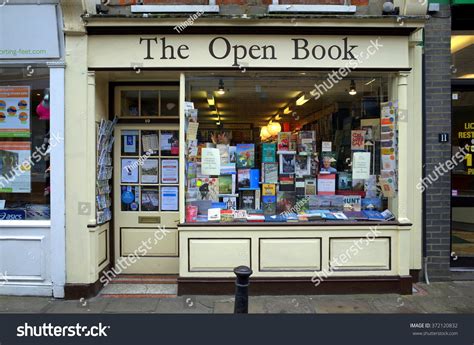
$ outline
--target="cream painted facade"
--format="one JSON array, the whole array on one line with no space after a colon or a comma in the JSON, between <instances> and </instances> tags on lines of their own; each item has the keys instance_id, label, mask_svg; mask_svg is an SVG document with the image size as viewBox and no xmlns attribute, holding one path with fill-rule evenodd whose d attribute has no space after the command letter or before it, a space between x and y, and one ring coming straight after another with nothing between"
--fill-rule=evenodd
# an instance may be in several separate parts
<instances>
[{"instance_id":1,"label":"cream painted facade","mask_svg":"<svg viewBox=\"0 0 474 345\"><path fill-rule=\"evenodd\" d=\"M95 198L96 126L100 119L109 119L109 82L175 81L180 84L180 104L184 103L186 67L191 67L212 70L215 66L206 56L206 51L202 49L192 57L193 49L188 50L190 63L166 61L163 66L159 60L144 59L146 51L139 43L140 35L87 35L88 28L139 26L174 26L179 23L179 19L146 20L129 18L106 20L89 16L84 24L80 18L80 6L70 2L65 12L66 44L66 181L67 284L92 284L98 281L100 272L112 263L110 257L110 225L96 226L94 212ZM413 29L409 36L387 36L388 53L373 56L364 67L382 70L387 67L396 74L389 91L391 98L398 100L402 119L399 124L399 193L392 207L398 217L398 225L377 225L378 236L362 253L352 265L333 272L332 277L369 277L374 276L407 277L411 270L420 270L422 263L422 194L415 188L422 174L422 55L421 41L423 22L414 20L406 23L406 27ZM254 272L253 277L313 277L317 271L328 270L329 261L349 248L353 240L364 238L371 233L371 227L359 225L296 225L278 226L265 224L254 226L178 225L179 243L179 276L185 278L230 278L234 276L232 268L241 264L250 265ZM375 28L373 36L350 37L351 27L396 28L399 24L380 20L355 21L327 19L307 22L309 27L347 27L347 34L333 39L352 38L362 46L377 38ZM173 35L172 39L179 47L180 39L199 50L208 38L199 35L189 36ZM180 164L180 223L184 223L184 164ZM213 25L230 26L229 22L202 18L195 25L212 28ZM272 63L269 68L295 68L287 57ZM184 143L184 109L180 106L180 146ZM288 21L274 20L264 24L277 27L287 25L290 37L292 26ZM276 50L288 52L282 37L274 37ZM328 60L322 66L329 69L343 67L343 61L332 62ZM243 22L236 21L231 25L262 26L261 22L247 20ZM262 62L253 63L246 61L246 67L263 67ZM302 68L320 67L314 62L306 61ZM249 37L250 42L260 41L257 35ZM224 64L234 70L231 59ZM184 162L184 150L180 150L180 161ZM320 38L331 41L331 37ZM151 37L164 35L144 35Z\"/></svg>"}]
</instances>

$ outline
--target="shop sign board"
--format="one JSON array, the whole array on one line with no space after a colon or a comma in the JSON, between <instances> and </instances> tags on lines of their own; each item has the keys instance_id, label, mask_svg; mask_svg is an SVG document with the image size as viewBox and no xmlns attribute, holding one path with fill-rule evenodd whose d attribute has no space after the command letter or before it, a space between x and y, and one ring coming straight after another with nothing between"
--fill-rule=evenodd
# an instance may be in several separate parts
<instances>
[{"instance_id":1,"label":"shop sign board","mask_svg":"<svg viewBox=\"0 0 474 345\"><path fill-rule=\"evenodd\" d=\"M89 37L89 68L132 68L136 66L143 68L234 68L243 69L248 67L263 68L325 68L372 69L376 68L409 69L408 48L408 36L366 36L332 35L295 36L285 35L227 35L182 35L98 35Z\"/></svg>"}]
</instances>

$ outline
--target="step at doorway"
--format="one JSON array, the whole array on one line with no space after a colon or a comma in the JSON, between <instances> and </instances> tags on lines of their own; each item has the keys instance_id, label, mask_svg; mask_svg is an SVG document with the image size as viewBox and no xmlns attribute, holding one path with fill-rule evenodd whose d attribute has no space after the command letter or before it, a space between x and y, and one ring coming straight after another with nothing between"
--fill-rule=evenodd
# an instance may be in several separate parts
<instances>
[{"instance_id":1,"label":"step at doorway","mask_svg":"<svg viewBox=\"0 0 474 345\"><path fill-rule=\"evenodd\" d=\"M177 275L127 275L119 275L112 280L108 285L104 287L100 294L101 297L116 298L149 298L153 297L160 298L170 298L177 297Z\"/></svg>"}]
</instances>

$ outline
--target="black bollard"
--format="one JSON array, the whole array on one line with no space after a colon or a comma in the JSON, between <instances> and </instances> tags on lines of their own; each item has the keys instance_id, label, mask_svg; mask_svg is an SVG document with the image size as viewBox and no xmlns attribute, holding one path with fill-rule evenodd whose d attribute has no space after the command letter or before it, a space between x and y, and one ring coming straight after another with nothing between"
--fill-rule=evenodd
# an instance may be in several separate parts
<instances>
[{"instance_id":1,"label":"black bollard","mask_svg":"<svg viewBox=\"0 0 474 345\"><path fill-rule=\"evenodd\" d=\"M236 280L235 284L236 286L235 295L235 299L234 312L235 314L239 313L248 314L248 297L249 277L253 272L249 267L245 266L239 266L233 269L236 276Z\"/></svg>"}]
</instances>

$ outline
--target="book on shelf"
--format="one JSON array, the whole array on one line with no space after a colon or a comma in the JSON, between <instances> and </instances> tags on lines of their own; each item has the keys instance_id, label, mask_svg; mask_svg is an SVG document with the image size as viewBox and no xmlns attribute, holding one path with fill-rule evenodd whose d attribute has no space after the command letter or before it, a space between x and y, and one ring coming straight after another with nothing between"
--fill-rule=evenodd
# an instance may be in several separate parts
<instances>
[{"instance_id":1,"label":"book on shelf","mask_svg":"<svg viewBox=\"0 0 474 345\"><path fill-rule=\"evenodd\" d=\"M220 195L225 194L235 194L235 175L220 175L219 178L219 193Z\"/></svg>"},{"instance_id":2,"label":"book on shelf","mask_svg":"<svg viewBox=\"0 0 474 345\"><path fill-rule=\"evenodd\" d=\"M246 210L242 209L238 209L233 212L234 221L241 222L246 222L247 220L247 215L248 215Z\"/></svg>"},{"instance_id":3,"label":"book on shelf","mask_svg":"<svg viewBox=\"0 0 474 345\"><path fill-rule=\"evenodd\" d=\"M272 163L276 162L276 144L274 143L263 143L262 146L262 163Z\"/></svg>"},{"instance_id":4,"label":"book on shelf","mask_svg":"<svg viewBox=\"0 0 474 345\"><path fill-rule=\"evenodd\" d=\"M229 146L229 163L234 163L235 165L236 161L236 146Z\"/></svg>"},{"instance_id":5,"label":"book on shelf","mask_svg":"<svg viewBox=\"0 0 474 345\"><path fill-rule=\"evenodd\" d=\"M248 210L254 210L256 207L256 198L255 191L253 190L243 190L239 192L239 209Z\"/></svg>"},{"instance_id":6,"label":"book on shelf","mask_svg":"<svg viewBox=\"0 0 474 345\"><path fill-rule=\"evenodd\" d=\"M222 197L224 203L226 203L226 208L229 210L236 210L237 208L237 197L233 196L226 196Z\"/></svg>"},{"instance_id":7,"label":"book on shelf","mask_svg":"<svg viewBox=\"0 0 474 345\"><path fill-rule=\"evenodd\" d=\"M224 209L219 212L221 213L220 218L221 222L232 222L234 221L233 210L231 209Z\"/></svg>"},{"instance_id":8,"label":"book on shelf","mask_svg":"<svg viewBox=\"0 0 474 345\"><path fill-rule=\"evenodd\" d=\"M220 159L221 164L225 164L230 163L229 154L229 145L225 144L217 144L216 147L219 151Z\"/></svg>"},{"instance_id":9,"label":"book on shelf","mask_svg":"<svg viewBox=\"0 0 474 345\"><path fill-rule=\"evenodd\" d=\"M337 175L337 189L340 190L351 190L352 186L352 173L348 172L338 172Z\"/></svg>"},{"instance_id":10,"label":"book on shelf","mask_svg":"<svg viewBox=\"0 0 474 345\"><path fill-rule=\"evenodd\" d=\"M316 195L317 193L317 182L315 178L306 178L304 182L305 184L305 195Z\"/></svg>"},{"instance_id":11,"label":"book on shelf","mask_svg":"<svg viewBox=\"0 0 474 345\"><path fill-rule=\"evenodd\" d=\"M328 195L324 196L318 195L313 198L313 196L310 196L309 199L310 205L310 209L322 209L334 211L341 211L343 210L344 202L343 196L333 195Z\"/></svg>"},{"instance_id":12,"label":"book on shelf","mask_svg":"<svg viewBox=\"0 0 474 345\"><path fill-rule=\"evenodd\" d=\"M279 191L295 191L295 179L293 175L280 175L279 178Z\"/></svg>"},{"instance_id":13,"label":"book on shelf","mask_svg":"<svg viewBox=\"0 0 474 345\"><path fill-rule=\"evenodd\" d=\"M344 211L344 213L349 220L355 220L357 221L368 220L368 217L361 211Z\"/></svg>"},{"instance_id":14,"label":"book on shelf","mask_svg":"<svg viewBox=\"0 0 474 345\"><path fill-rule=\"evenodd\" d=\"M253 168L255 163L255 145L253 144L237 144L236 147L236 164L237 168Z\"/></svg>"},{"instance_id":15,"label":"book on shelf","mask_svg":"<svg viewBox=\"0 0 474 345\"><path fill-rule=\"evenodd\" d=\"M250 173L251 169L238 169L237 172L237 185L239 189L244 188L250 188Z\"/></svg>"},{"instance_id":16,"label":"book on shelf","mask_svg":"<svg viewBox=\"0 0 474 345\"><path fill-rule=\"evenodd\" d=\"M221 209L219 208L209 208L208 211L208 221L220 221L221 217Z\"/></svg>"},{"instance_id":17,"label":"book on shelf","mask_svg":"<svg viewBox=\"0 0 474 345\"><path fill-rule=\"evenodd\" d=\"M382 218L383 216L386 221L396 220L394 219L396 219L394 215L390 210L387 209L382 212L381 211Z\"/></svg>"},{"instance_id":18,"label":"book on shelf","mask_svg":"<svg viewBox=\"0 0 474 345\"><path fill-rule=\"evenodd\" d=\"M235 174L236 172L236 164L234 163L227 163L225 164L221 164L220 167L220 174L223 175Z\"/></svg>"},{"instance_id":19,"label":"book on shelf","mask_svg":"<svg viewBox=\"0 0 474 345\"><path fill-rule=\"evenodd\" d=\"M385 221L385 219L383 215L379 211L367 210L363 210L362 212L367 216L368 220L381 221Z\"/></svg>"},{"instance_id":20,"label":"book on shelf","mask_svg":"<svg viewBox=\"0 0 474 345\"><path fill-rule=\"evenodd\" d=\"M278 163L272 163L262 163L263 171L263 182L266 183L270 183L274 184L278 183Z\"/></svg>"},{"instance_id":21,"label":"book on shelf","mask_svg":"<svg viewBox=\"0 0 474 345\"><path fill-rule=\"evenodd\" d=\"M262 208L265 215L272 215L276 214L277 208L276 210L276 205L277 199L276 201L276 196L262 196Z\"/></svg>"},{"instance_id":22,"label":"book on shelf","mask_svg":"<svg viewBox=\"0 0 474 345\"><path fill-rule=\"evenodd\" d=\"M332 213L337 220L348 220L348 217L342 212L334 212Z\"/></svg>"},{"instance_id":23,"label":"book on shelf","mask_svg":"<svg viewBox=\"0 0 474 345\"><path fill-rule=\"evenodd\" d=\"M279 132L278 135L278 151L288 151L290 150L291 132Z\"/></svg>"},{"instance_id":24,"label":"book on shelf","mask_svg":"<svg viewBox=\"0 0 474 345\"><path fill-rule=\"evenodd\" d=\"M250 169L250 188L255 189L259 189L260 177L260 170L258 169Z\"/></svg>"},{"instance_id":25,"label":"book on shelf","mask_svg":"<svg viewBox=\"0 0 474 345\"><path fill-rule=\"evenodd\" d=\"M362 198L361 201L361 206L363 210L382 210L382 200L383 199L375 197L377 198Z\"/></svg>"},{"instance_id":26,"label":"book on shelf","mask_svg":"<svg viewBox=\"0 0 474 345\"><path fill-rule=\"evenodd\" d=\"M295 174L295 170L296 158L295 160L296 155L294 154L283 154L279 155L279 162L280 164L279 169L280 167L279 173L282 174Z\"/></svg>"},{"instance_id":27,"label":"book on shelf","mask_svg":"<svg viewBox=\"0 0 474 345\"><path fill-rule=\"evenodd\" d=\"M278 191L277 194L277 213L290 212L293 207L295 206L295 202L296 198L295 192L289 191Z\"/></svg>"},{"instance_id":28,"label":"book on shelf","mask_svg":"<svg viewBox=\"0 0 474 345\"><path fill-rule=\"evenodd\" d=\"M275 196L276 194L276 185L274 184L268 184L264 183L263 185L262 183L262 196Z\"/></svg>"},{"instance_id":29,"label":"book on shelf","mask_svg":"<svg viewBox=\"0 0 474 345\"><path fill-rule=\"evenodd\" d=\"M306 176L311 175L311 157L309 156L296 155L295 162L295 172L297 177L302 177Z\"/></svg>"},{"instance_id":30,"label":"book on shelf","mask_svg":"<svg viewBox=\"0 0 474 345\"><path fill-rule=\"evenodd\" d=\"M219 179L217 178L198 178L196 184L197 187L199 191L197 198L199 200L205 200L218 201L219 199Z\"/></svg>"},{"instance_id":31,"label":"book on shelf","mask_svg":"<svg viewBox=\"0 0 474 345\"><path fill-rule=\"evenodd\" d=\"M300 131L298 134L298 144L297 146L298 154L307 155L311 155L315 153L316 151L316 138L315 131Z\"/></svg>"},{"instance_id":32,"label":"book on shelf","mask_svg":"<svg viewBox=\"0 0 474 345\"><path fill-rule=\"evenodd\" d=\"M319 174L317 180L317 185L318 195L335 195L336 185L336 175L334 174Z\"/></svg>"},{"instance_id":33,"label":"book on shelf","mask_svg":"<svg viewBox=\"0 0 474 345\"><path fill-rule=\"evenodd\" d=\"M350 211L361 211L361 196L359 195L346 195L344 196L343 197L344 209Z\"/></svg>"},{"instance_id":34,"label":"book on shelf","mask_svg":"<svg viewBox=\"0 0 474 345\"><path fill-rule=\"evenodd\" d=\"M305 196L305 184L304 179L299 178L295 179L295 188L296 196Z\"/></svg>"}]
</instances>

